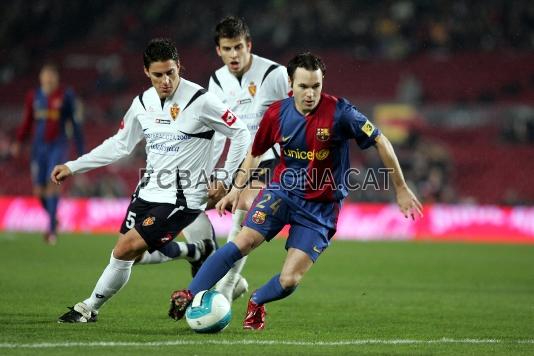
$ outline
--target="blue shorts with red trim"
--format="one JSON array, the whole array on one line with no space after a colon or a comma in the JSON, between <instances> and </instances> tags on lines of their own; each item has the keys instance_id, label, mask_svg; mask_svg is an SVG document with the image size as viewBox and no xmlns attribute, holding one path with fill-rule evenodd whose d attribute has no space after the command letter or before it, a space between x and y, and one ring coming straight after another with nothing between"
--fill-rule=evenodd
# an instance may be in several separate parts
<instances>
[{"instance_id":1,"label":"blue shorts with red trim","mask_svg":"<svg viewBox=\"0 0 534 356\"><path fill-rule=\"evenodd\" d=\"M295 248L305 252L315 262L319 256L328 246L332 237L335 233L337 220L341 202L322 202L310 201L294 195L279 188L268 187L260 191L246 217L244 225L258 232L268 241L275 237L286 224L290 225L289 235L285 245L286 249Z\"/></svg>"}]
</instances>

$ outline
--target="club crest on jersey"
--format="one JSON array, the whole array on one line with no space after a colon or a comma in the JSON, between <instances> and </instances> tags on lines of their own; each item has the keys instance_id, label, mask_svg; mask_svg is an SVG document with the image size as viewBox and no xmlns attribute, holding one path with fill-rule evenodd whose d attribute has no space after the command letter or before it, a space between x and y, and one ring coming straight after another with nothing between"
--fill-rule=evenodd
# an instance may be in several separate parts
<instances>
[{"instance_id":1,"label":"club crest on jersey","mask_svg":"<svg viewBox=\"0 0 534 356\"><path fill-rule=\"evenodd\" d=\"M327 141L330 137L330 135L329 128L317 128L316 132L316 136L319 141Z\"/></svg>"},{"instance_id":2,"label":"club crest on jersey","mask_svg":"<svg viewBox=\"0 0 534 356\"><path fill-rule=\"evenodd\" d=\"M266 213L262 211L255 211L252 217L252 221L256 224L260 225L265 223L266 217Z\"/></svg>"},{"instance_id":3,"label":"club crest on jersey","mask_svg":"<svg viewBox=\"0 0 534 356\"><path fill-rule=\"evenodd\" d=\"M253 81L251 81L248 87L248 90L251 96L254 97L256 93L257 87Z\"/></svg>"},{"instance_id":4,"label":"club crest on jersey","mask_svg":"<svg viewBox=\"0 0 534 356\"><path fill-rule=\"evenodd\" d=\"M145 219L142 224L144 226L149 226L153 225L155 221L155 217L150 216L146 218Z\"/></svg>"},{"instance_id":5,"label":"club crest on jersey","mask_svg":"<svg viewBox=\"0 0 534 356\"><path fill-rule=\"evenodd\" d=\"M227 111L221 116L221 118L228 126L232 126L235 122L237 119L237 118L234 113L229 110L225 110Z\"/></svg>"},{"instance_id":6,"label":"club crest on jersey","mask_svg":"<svg viewBox=\"0 0 534 356\"><path fill-rule=\"evenodd\" d=\"M179 106L175 103L174 103L170 109L170 113L173 120L177 120L176 119L179 114L180 110Z\"/></svg>"}]
</instances>

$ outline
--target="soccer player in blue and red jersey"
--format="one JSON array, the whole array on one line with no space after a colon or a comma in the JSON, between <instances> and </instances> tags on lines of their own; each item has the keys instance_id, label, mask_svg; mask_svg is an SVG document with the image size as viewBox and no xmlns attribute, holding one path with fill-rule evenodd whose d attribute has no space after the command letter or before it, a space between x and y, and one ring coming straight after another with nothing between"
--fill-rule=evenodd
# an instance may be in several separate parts
<instances>
[{"instance_id":1,"label":"soccer player in blue and red jersey","mask_svg":"<svg viewBox=\"0 0 534 356\"><path fill-rule=\"evenodd\" d=\"M33 138L31 154L31 171L34 188L34 195L38 196L50 219L49 227L44 236L46 243L55 244L57 229L57 211L59 196L59 188L48 180L54 166L64 161L68 152L67 125L71 126L77 149L79 155L83 154L83 138L81 129L76 119L75 97L73 91L60 85L60 80L57 66L52 63L46 63L41 69L39 74L40 88L29 91L26 97L24 107L23 122L17 133L17 140L12 148L12 152L15 157L19 154L21 143L28 137L33 134Z\"/></svg>"},{"instance_id":2,"label":"soccer player in blue and red jersey","mask_svg":"<svg viewBox=\"0 0 534 356\"><path fill-rule=\"evenodd\" d=\"M272 182L260 192L248 213L244 227L234 241L229 242L208 258L186 290L175 291L171 296L171 309L168 314L175 319L182 318L186 308L196 293L211 288L232 266L238 260L249 253L265 241L270 241L287 223L291 226L286 244L287 254L281 273L277 274L252 294L243 326L247 329L263 329L265 324L265 303L285 298L293 293L303 276L327 247L336 230L336 223L341 203L347 194L347 173L349 169L349 141L355 139L361 150L374 146L386 168L391 169L398 204L405 217L422 216L422 206L405 182L400 166L390 142L368 119L346 100L322 93L322 89L325 67L321 59L310 53L304 53L292 58L287 67L293 96L272 104L264 115L250 151L230 193L216 205L220 215L229 203L234 209L250 175L250 170L258 165L260 156L277 142L281 147L280 162L276 168Z\"/></svg>"}]
</instances>

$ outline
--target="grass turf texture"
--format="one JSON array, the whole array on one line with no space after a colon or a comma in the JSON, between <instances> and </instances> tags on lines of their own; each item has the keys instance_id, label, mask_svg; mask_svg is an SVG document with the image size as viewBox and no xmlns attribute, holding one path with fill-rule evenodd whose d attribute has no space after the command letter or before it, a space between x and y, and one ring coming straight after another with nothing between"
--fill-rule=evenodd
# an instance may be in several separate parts
<instances>
[{"instance_id":1,"label":"grass turf texture","mask_svg":"<svg viewBox=\"0 0 534 356\"><path fill-rule=\"evenodd\" d=\"M292 297L268 305L267 329L262 332L242 331L241 324L246 305L246 297L233 303L233 321L223 333L212 335L197 335L190 330L185 321L174 322L166 316L170 291L187 286L190 279L189 264L182 260L159 265L134 266L129 283L100 310L99 322L92 324L56 324L57 317L67 311L66 307L86 298L107 263L115 238L111 236L62 235L57 246L45 246L39 234L0 234L0 354L37 354L112 353L145 354L152 351L161 354L248 354L260 352L271 354L504 354L534 354L534 246L379 242L367 243L335 241L314 266ZM263 245L251 255L244 271L252 289L257 288L280 270L285 255L283 239ZM51 347L21 348L16 345L52 343ZM99 346L93 342L110 342ZM65 346L69 342L83 344Z\"/></svg>"}]
</instances>

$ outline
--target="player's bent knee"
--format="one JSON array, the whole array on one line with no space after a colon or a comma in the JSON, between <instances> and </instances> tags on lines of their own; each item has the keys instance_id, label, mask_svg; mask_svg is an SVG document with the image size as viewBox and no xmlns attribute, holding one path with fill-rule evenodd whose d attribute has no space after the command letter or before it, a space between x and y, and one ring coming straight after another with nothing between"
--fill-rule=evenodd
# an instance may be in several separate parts
<instances>
[{"instance_id":1,"label":"player's bent knee","mask_svg":"<svg viewBox=\"0 0 534 356\"><path fill-rule=\"evenodd\" d=\"M122 260L134 260L141 255L146 251L148 247L145 242L136 231L133 233L130 231L124 235L121 235L115 246L113 250L113 254L115 258Z\"/></svg>"},{"instance_id":2,"label":"player's bent knee","mask_svg":"<svg viewBox=\"0 0 534 356\"><path fill-rule=\"evenodd\" d=\"M264 241L264 237L258 232L250 228L244 227L233 242L239 249L243 256L248 255L251 251L257 247Z\"/></svg>"},{"instance_id":3,"label":"player's bent knee","mask_svg":"<svg viewBox=\"0 0 534 356\"><path fill-rule=\"evenodd\" d=\"M281 285L284 289L295 288L297 287L299 283L302 278L302 274L298 273L281 273L279 279Z\"/></svg>"}]
</instances>

